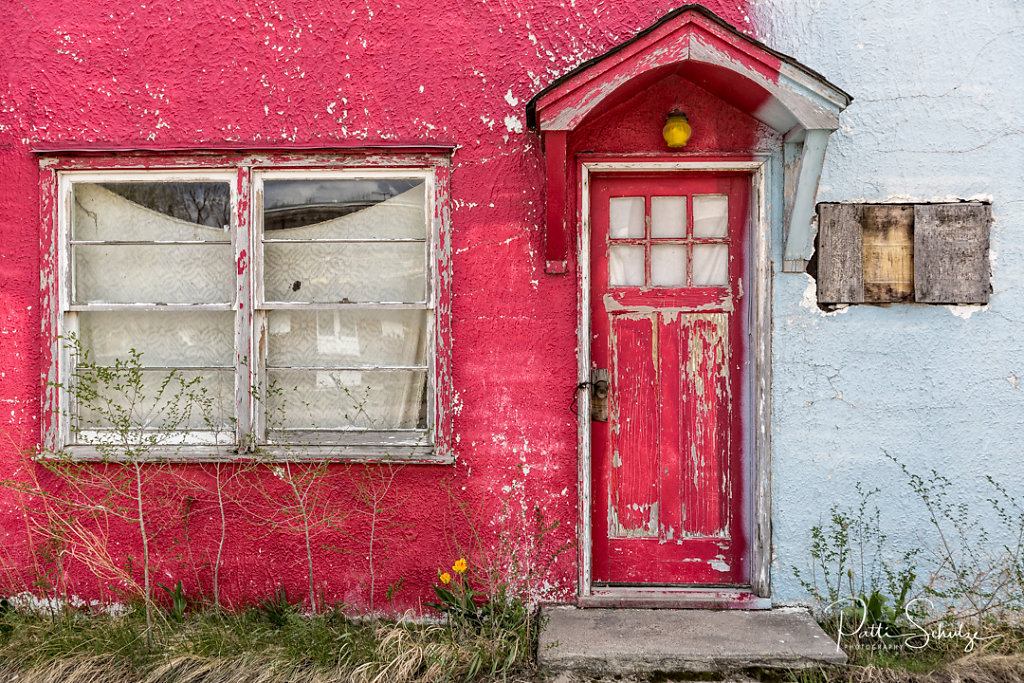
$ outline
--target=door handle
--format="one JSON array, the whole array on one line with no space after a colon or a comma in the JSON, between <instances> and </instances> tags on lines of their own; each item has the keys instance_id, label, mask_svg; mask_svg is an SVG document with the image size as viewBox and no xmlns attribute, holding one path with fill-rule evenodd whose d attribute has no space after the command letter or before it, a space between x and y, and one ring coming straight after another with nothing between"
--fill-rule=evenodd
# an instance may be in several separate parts
<instances>
[{"instance_id":1,"label":"door handle","mask_svg":"<svg viewBox=\"0 0 1024 683\"><path fill-rule=\"evenodd\" d=\"M609 373L607 369L596 369L592 372L590 392L591 412L591 417L592 421L603 422L608 422L608 404L609 382Z\"/></svg>"}]
</instances>

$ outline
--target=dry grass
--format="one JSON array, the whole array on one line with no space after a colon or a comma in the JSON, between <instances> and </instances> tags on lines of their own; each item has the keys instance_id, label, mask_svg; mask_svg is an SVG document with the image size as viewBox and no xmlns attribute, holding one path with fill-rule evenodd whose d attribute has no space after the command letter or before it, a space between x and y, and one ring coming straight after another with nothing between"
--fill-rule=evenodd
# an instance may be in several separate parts
<instances>
[{"instance_id":1,"label":"dry grass","mask_svg":"<svg viewBox=\"0 0 1024 683\"><path fill-rule=\"evenodd\" d=\"M989 623L983 632L985 639L977 642L973 650L964 653L970 641L953 639L932 642L925 648L888 651L864 649L847 649L852 662L845 667L792 674L785 679L800 683L1012 683L1024 682L1024 630L1017 623Z\"/></svg>"},{"instance_id":2,"label":"dry grass","mask_svg":"<svg viewBox=\"0 0 1024 683\"><path fill-rule=\"evenodd\" d=\"M1024 680L1024 654L1008 655L993 655L981 654L962 657L928 672L916 672L903 669L872 666L852 667L835 674L825 680L847 683L1018 683Z\"/></svg>"},{"instance_id":3,"label":"dry grass","mask_svg":"<svg viewBox=\"0 0 1024 683\"><path fill-rule=\"evenodd\" d=\"M182 655L169 658L148 672L139 672L111 658L72 657L53 660L25 669L10 667L0 669L0 681L16 681L20 683L244 683L329 683L353 680L340 671L330 671L293 665L284 665L280 661L258 656L208 658L191 655Z\"/></svg>"},{"instance_id":4,"label":"dry grass","mask_svg":"<svg viewBox=\"0 0 1024 683\"><path fill-rule=\"evenodd\" d=\"M0 683L325 683L436 683L473 681L538 682L546 680L534 669L530 637L497 624L474 628L387 621L354 621L337 612L308 617L279 604L232 614L201 612L188 615L183 623L160 622L151 634L152 645L147 645L142 617L138 609L120 617L69 610L55 618L9 611L0 615ZM1002 625L999 638L986 641L983 650L964 656L962 642L943 641L923 650L895 652L853 651L853 664L828 671L747 673L764 681L806 683L1005 683L1024 681L1024 630L1017 626Z\"/></svg>"},{"instance_id":5,"label":"dry grass","mask_svg":"<svg viewBox=\"0 0 1024 683\"><path fill-rule=\"evenodd\" d=\"M27 669L9 663L0 665L0 682L35 683L421 683L437 683L466 680L472 654L437 641L390 652L393 657L367 662L353 669L341 667L332 670L314 665L286 661L270 656L249 655L236 657L205 657L194 655L169 656L147 671L140 671L113 657L97 657L75 656L41 662ZM506 675L472 677L475 679L519 681L533 680L530 672L524 670Z\"/></svg>"},{"instance_id":6,"label":"dry grass","mask_svg":"<svg viewBox=\"0 0 1024 683\"><path fill-rule=\"evenodd\" d=\"M353 621L338 613L310 616L254 610L236 614L201 613L188 616L183 623L160 622L150 634L151 645L147 645L144 621L137 610L121 617L70 611L56 618L7 612L0 621L0 682L39 683L434 683L481 680L527 680L533 675L531 646L521 635L497 628L453 629L444 625L386 621Z\"/></svg>"}]
</instances>

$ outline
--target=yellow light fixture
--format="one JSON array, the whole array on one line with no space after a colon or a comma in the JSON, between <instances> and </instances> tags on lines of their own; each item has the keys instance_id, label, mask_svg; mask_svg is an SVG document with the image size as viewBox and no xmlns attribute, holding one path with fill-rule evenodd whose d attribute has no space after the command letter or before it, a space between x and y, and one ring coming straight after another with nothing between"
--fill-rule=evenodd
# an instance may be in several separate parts
<instances>
[{"instance_id":1,"label":"yellow light fixture","mask_svg":"<svg viewBox=\"0 0 1024 683\"><path fill-rule=\"evenodd\" d=\"M673 148L684 147L687 143L691 136L691 127L684 112L677 110L673 110L667 116L666 122L662 131L663 137L668 147Z\"/></svg>"}]
</instances>

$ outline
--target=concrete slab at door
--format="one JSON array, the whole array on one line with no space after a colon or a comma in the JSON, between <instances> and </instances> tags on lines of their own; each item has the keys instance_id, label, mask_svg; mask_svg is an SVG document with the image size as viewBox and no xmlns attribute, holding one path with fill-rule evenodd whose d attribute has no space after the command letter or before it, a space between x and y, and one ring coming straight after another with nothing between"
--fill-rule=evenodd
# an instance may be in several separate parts
<instances>
[{"instance_id":1,"label":"concrete slab at door","mask_svg":"<svg viewBox=\"0 0 1024 683\"><path fill-rule=\"evenodd\" d=\"M846 656L806 611L790 608L766 611L725 611L650 609L581 609L557 607L543 609L537 662L547 671L571 671L593 675L628 676L654 672L725 672L756 668L804 669L845 663Z\"/></svg>"}]
</instances>

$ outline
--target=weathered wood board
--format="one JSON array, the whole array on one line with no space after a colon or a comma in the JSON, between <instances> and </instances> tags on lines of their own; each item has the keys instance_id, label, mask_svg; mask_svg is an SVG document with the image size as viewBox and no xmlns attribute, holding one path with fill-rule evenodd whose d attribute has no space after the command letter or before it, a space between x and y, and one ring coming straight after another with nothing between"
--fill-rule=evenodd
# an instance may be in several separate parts
<instances>
[{"instance_id":1,"label":"weathered wood board","mask_svg":"<svg viewBox=\"0 0 1024 683\"><path fill-rule=\"evenodd\" d=\"M971 203L917 205L915 209L914 248L916 257L915 284L915 300L920 303L954 303L983 304L988 302L990 293L989 228L991 221L991 206L983 203Z\"/></svg>"}]
</instances>

